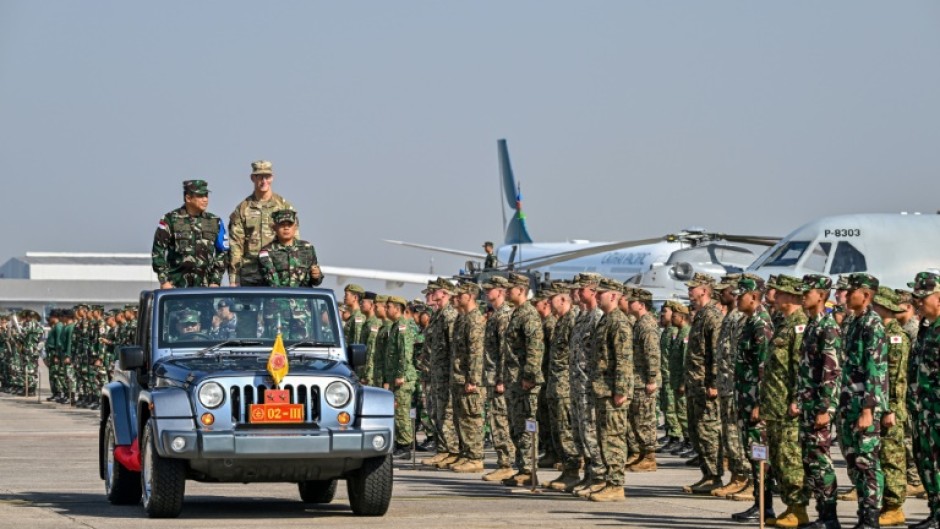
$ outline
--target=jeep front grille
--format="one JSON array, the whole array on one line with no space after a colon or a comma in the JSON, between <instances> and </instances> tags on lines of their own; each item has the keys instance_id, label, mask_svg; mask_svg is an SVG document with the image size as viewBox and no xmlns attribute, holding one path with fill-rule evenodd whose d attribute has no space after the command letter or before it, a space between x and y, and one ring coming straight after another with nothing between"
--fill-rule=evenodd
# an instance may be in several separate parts
<instances>
[{"instance_id":1,"label":"jeep front grille","mask_svg":"<svg viewBox=\"0 0 940 529\"><path fill-rule=\"evenodd\" d=\"M266 389L274 389L262 384L260 385L239 385L231 386L229 390L233 424L247 424L251 404L262 404L264 400L264 393ZM288 391L290 396L290 404L304 404L304 423L318 423L320 418L320 391L318 386L300 384L294 385L288 384L283 386L284 390Z\"/></svg>"}]
</instances>

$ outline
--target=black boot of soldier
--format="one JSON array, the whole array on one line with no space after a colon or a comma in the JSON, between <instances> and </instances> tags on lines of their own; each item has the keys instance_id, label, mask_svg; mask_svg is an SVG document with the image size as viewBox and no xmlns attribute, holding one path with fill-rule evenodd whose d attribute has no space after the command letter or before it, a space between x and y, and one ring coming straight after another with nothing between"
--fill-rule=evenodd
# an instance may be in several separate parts
<instances>
[{"instance_id":1,"label":"black boot of soldier","mask_svg":"<svg viewBox=\"0 0 940 529\"><path fill-rule=\"evenodd\" d=\"M804 526L800 526L800 529L841 529L841 525L838 519L836 505L831 505L819 506L819 517L816 521Z\"/></svg>"},{"instance_id":2,"label":"black boot of soldier","mask_svg":"<svg viewBox=\"0 0 940 529\"><path fill-rule=\"evenodd\" d=\"M935 512L930 515L924 520L916 524L910 526L910 529L940 529L940 512Z\"/></svg>"},{"instance_id":3,"label":"black boot of soldier","mask_svg":"<svg viewBox=\"0 0 940 529\"><path fill-rule=\"evenodd\" d=\"M880 529L880 523L879 519L880 515L880 511L876 509L864 509L859 512L859 517L858 524L852 528L855 529Z\"/></svg>"}]
</instances>

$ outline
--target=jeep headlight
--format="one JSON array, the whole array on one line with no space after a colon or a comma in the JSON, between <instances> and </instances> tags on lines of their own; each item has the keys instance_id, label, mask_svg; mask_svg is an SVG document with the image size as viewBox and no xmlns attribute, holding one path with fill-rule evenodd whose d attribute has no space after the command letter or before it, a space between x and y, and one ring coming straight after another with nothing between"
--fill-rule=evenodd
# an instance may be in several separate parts
<instances>
[{"instance_id":1,"label":"jeep headlight","mask_svg":"<svg viewBox=\"0 0 940 529\"><path fill-rule=\"evenodd\" d=\"M220 384L214 382L210 382L203 385L198 392L198 398L200 403L207 409L213 409L219 407L224 401L224 391Z\"/></svg>"},{"instance_id":2,"label":"jeep headlight","mask_svg":"<svg viewBox=\"0 0 940 529\"><path fill-rule=\"evenodd\" d=\"M351 392L348 385L341 382L333 382L326 387L325 398L329 405L335 408L341 408L347 405L351 397Z\"/></svg>"}]
</instances>

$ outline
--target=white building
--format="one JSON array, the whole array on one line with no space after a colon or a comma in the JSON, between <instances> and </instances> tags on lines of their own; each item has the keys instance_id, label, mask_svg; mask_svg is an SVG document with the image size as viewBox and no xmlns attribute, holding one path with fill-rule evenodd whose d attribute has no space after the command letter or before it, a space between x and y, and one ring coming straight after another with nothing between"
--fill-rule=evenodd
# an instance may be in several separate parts
<instances>
[{"instance_id":1,"label":"white building","mask_svg":"<svg viewBox=\"0 0 940 529\"><path fill-rule=\"evenodd\" d=\"M102 304L108 309L139 301L140 291L158 288L156 276L151 267L150 254L124 254L27 252L25 257L12 258L0 267L0 309L31 309L43 314L51 307L70 307L78 303Z\"/></svg>"}]
</instances>

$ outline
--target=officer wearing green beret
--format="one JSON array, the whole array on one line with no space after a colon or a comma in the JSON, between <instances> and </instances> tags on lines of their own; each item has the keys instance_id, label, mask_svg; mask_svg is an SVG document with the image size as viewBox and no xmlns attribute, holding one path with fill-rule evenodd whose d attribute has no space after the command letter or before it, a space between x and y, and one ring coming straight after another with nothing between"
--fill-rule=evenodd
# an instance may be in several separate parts
<instances>
[{"instance_id":1,"label":"officer wearing green beret","mask_svg":"<svg viewBox=\"0 0 940 529\"><path fill-rule=\"evenodd\" d=\"M160 221L154 234L151 257L153 269L162 288L219 286L224 273L227 248L220 235L223 231L222 222L217 216L207 211L209 190L205 180L188 180L183 182L184 200L183 206L164 215Z\"/></svg>"},{"instance_id":2,"label":"officer wearing green beret","mask_svg":"<svg viewBox=\"0 0 940 529\"><path fill-rule=\"evenodd\" d=\"M324 280L318 264L315 247L307 241L296 239L297 227L297 215L294 210L284 209L272 213L272 220L276 233L276 240L262 248L258 257L265 285L277 287L312 287L320 285Z\"/></svg>"}]
</instances>

